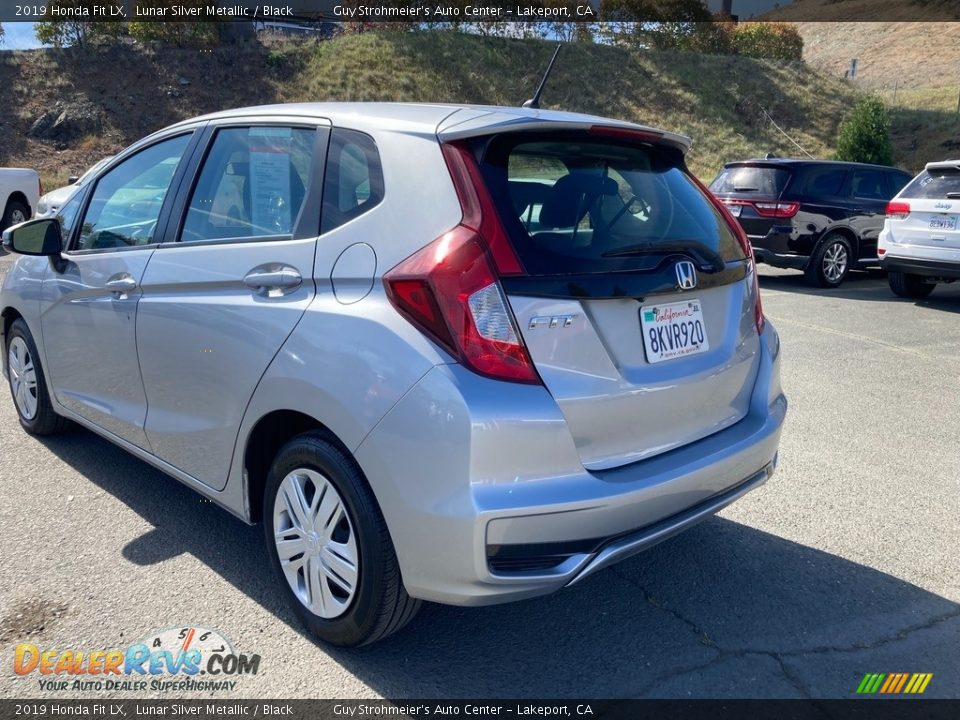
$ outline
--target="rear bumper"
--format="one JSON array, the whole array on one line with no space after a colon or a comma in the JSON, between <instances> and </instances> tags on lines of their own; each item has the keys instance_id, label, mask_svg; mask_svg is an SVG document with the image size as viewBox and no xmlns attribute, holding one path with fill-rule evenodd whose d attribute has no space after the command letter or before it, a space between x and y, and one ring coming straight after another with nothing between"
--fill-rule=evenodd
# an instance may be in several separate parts
<instances>
[{"instance_id":1,"label":"rear bumper","mask_svg":"<svg viewBox=\"0 0 960 720\"><path fill-rule=\"evenodd\" d=\"M952 261L941 259L910 258L887 254L880 260L880 268L887 271L897 271L909 274L925 277L950 279L951 280L960 279L960 260Z\"/></svg>"},{"instance_id":2,"label":"rear bumper","mask_svg":"<svg viewBox=\"0 0 960 720\"><path fill-rule=\"evenodd\" d=\"M759 369L747 416L733 426L679 449L606 472L585 471L559 408L544 388L489 381L454 365L434 367L391 411L354 453L377 495L393 540L407 591L414 597L458 605L484 605L526 598L558 590L694 525L763 483L773 472L786 406L779 379L779 339L770 323L760 341Z\"/></svg>"},{"instance_id":3,"label":"rear bumper","mask_svg":"<svg viewBox=\"0 0 960 720\"><path fill-rule=\"evenodd\" d=\"M765 236L748 236L753 248L755 259L760 262L776 267L804 270L809 260L809 256L805 254L799 254L790 247L794 244L792 234L788 232L772 232Z\"/></svg>"}]
</instances>

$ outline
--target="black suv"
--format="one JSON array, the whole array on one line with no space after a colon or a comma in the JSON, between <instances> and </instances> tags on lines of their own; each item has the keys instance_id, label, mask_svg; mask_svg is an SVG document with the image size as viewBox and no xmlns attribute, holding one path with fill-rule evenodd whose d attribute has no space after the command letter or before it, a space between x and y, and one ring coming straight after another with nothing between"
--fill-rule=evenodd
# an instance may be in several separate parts
<instances>
[{"instance_id":1,"label":"black suv","mask_svg":"<svg viewBox=\"0 0 960 720\"><path fill-rule=\"evenodd\" d=\"M913 178L908 173L891 167L845 162L790 159L765 159L727 163L710 187L711 191L728 206L747 234L753 246L756 260L778 267L804 270L809 283L823 287L838 287L852 268L878 265L877 238L883 226L887 202Z\"/></svg>"}]
</instances>

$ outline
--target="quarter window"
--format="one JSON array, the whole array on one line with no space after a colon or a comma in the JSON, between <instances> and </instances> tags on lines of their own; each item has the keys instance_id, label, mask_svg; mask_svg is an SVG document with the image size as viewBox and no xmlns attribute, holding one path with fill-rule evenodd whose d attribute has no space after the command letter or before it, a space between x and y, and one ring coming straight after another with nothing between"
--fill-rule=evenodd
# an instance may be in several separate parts
<instances>
[{"instance_id":1,"label":"quarter window","mask_svg":"<svg viewBox=\"0 0 960 720\"><path fill-rule=\"evenodd\" d=\"M305 200L316 133L314 129L270 126L245 127L218 130L191 197L182 234L182 241L201 241L292 236L299 215Z\"/></svg>"},{"instance_id":2,"label":"quarter window","mask_svg":"<svg viewBox=\"0 0 960 720\"><path fill-rule=\"evenodd\" d=\"M83 219L77 250L120 248L140 246L154 242L158 219L173 177L191 136L186 134L158 143L127 159L99 178Z\"/></svg>"},{"instance_id":3,"label":"quarter window","mask_svg":"<svg viewBox=\"0 0 960 720\"><path fill-rule=\"evenodd\" d=\"M363 214L381 202L384 194L384 185L380 160L376 145L368 135L356 131L337 128L332 132L325 176L321 228L321 232L327 232Z\"/></svg>"}]
</instances>

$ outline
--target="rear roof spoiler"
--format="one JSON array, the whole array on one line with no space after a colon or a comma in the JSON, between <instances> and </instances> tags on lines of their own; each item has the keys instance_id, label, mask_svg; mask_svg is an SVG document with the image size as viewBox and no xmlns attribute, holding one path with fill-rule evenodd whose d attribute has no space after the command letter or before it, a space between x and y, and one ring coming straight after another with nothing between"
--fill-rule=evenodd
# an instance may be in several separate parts
<instances>
[{"instance_id":1,"label":"rear roof spoiler","mask_svg":"<svg viewBox=\"0 0 960 720\"><path fill-rule=\"evenodd\" d=\"M692 145L692 140L688 137L654 128L600 117L555 111L518 108L479 108L465 108L453 113L442 121L437 128L437 134L440 140L445 142L474 137L480 137L509 132L522 132L542 130L589 130L593 128L610 129L609 136L613 136L618 130L626 134L634 132L648 135L657 142L669 144L686 153Z\"/></svg>"},{"instance_id":2,"label":"rear roof spoiler","mask_svg":"<svg viewBox=\"0 0 960 720\"><path fill-rule=\"evenodd\" d=\"M938 171L951 170L960 171L960 160L947 160L943 161L931 162L926 164L925 168L928 172L933 171Z\"/></svg>"}]
</instances>

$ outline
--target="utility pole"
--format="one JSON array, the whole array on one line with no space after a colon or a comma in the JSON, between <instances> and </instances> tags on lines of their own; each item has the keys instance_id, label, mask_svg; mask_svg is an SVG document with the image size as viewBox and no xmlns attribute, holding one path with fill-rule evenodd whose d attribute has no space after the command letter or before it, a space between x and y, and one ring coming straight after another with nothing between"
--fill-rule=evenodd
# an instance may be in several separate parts
<instances>
[{"instance_id":1,"label":"utility pole","mask_svg":"<svg viewBox=\"0 0 960 720\"><path fill-rule=\"evenodd\" d=\"M722 3L721 13L727 17L732 17L732 8L733 0L723 0Z\"/></svg>"}]
</instances>

